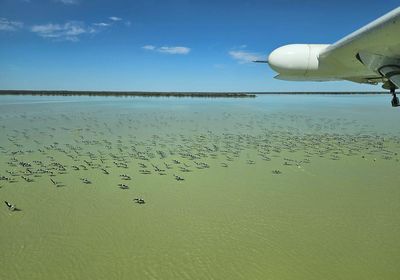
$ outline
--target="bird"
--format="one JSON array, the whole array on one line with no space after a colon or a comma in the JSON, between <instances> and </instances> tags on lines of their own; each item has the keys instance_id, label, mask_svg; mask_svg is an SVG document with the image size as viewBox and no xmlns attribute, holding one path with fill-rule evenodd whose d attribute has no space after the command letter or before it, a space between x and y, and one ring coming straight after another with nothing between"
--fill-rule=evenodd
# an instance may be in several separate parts
<instances>
[{"instance_id":1,"label":"bird","mask_svg":"<svg viewBox=\"0 0 400 280\"><path fill-rule=\"evenodd\" d=\"M144 199L140 198L137 198L133 199L136 203L141 204L145 204L145 203Z\"/></svg>"},{"instance_id":2,"label":"bird","mask_svg":"<svg viewBox=\"0 0 400 280\"><path fill-rule=\"evenodd\" d=\"M16 206L6 201L4 201L10 211L12 211L17 210Z\"/></svg>"}]
</instances>

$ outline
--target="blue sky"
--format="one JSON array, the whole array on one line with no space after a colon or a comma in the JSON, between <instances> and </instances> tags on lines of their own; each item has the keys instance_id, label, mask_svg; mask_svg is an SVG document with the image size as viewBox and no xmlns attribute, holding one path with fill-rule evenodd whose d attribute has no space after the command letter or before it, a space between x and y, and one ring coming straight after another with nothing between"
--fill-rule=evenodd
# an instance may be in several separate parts
<instances>
[{"instance_id":1,"label":"blue sky","mask_svg":"<svg viewBox=\"0 0 400 280\"><path fill-rule=\"evenodd\" d=\"M313 91L380 90L379 86L368 86L345 82L314 83L310 82L289 82L274 80L275 73L263 64L248 63L249 59L258 58L264 59L274 48L291 43L332 43L398 6L398 1L388 0L319 1L313 0L294 1L286 0L241 1L137 0L128 1L84 0L0 0L0 89L55 89L78 90L134 90L157 91Z\"/></svg>"}]
</instances>

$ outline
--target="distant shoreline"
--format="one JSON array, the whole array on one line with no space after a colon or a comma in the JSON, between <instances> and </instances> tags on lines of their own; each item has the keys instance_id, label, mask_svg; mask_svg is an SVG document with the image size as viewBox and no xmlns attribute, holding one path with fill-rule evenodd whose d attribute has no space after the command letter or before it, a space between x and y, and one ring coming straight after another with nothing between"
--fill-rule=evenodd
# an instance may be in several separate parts
<instances>
[{"instance_id":1,"label":"distant shoreline","mask_svg":"<svg viewBox=\"0 0 400 280\"><path fill-rule=\"evenodd\" d=\"M155 92L127 91L72 91L54 90L56 91L48 90L43 91L39 90L0 90L0 95L25 95L52 96L98 96L129 97L194 97L223 98L221 97L230 98L254 98L257 96L253 93L235 92Z\"/></svg>"},{"instance_id":2,"label":"distant shoreline","mask_svg":"<svg viewBox=\"0 0 400 280\"><path fill-rule=\"evenodd\" d=\"M134 96L147 97L196 97L219 98L254 98L258 95L278 94L293 95L326 95L371 94L386 94L386 92L156 92L134 91L80 91L58 90L0 90L0 95L27 95L36 96L34 95L43 96L103 96L126 97Z\"/></svg>"}]
</instances>

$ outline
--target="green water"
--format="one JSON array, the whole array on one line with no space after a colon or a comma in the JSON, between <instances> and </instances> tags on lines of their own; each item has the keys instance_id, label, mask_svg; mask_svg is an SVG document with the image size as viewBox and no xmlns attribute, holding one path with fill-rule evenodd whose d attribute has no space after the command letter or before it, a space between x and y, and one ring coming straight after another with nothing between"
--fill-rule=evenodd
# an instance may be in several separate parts
<instances>
[{"instance_id":1,"label":"green water","mask_svg":"<svg viewBox=\"0 0 400 280\"><path fill-rule=\"evenodd\" d=\"M399 110L390 107L388 96L286 96L273 95L247 99L133 98L0 96L0 103L0 249L0 279L400 279L400 135ZM22 211L9 211L3 200L14 203ZM134 203L133 198L144 198L145 204ZM126 184L129 189L121 189L119 184Z\"/></svg>"}]
</instances>

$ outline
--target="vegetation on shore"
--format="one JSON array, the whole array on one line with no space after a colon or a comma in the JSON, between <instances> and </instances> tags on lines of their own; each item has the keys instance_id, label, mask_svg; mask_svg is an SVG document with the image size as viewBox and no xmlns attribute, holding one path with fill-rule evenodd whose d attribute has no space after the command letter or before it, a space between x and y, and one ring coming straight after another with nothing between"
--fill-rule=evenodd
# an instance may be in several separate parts
<instances>
[{"instance_id":1,"label":"vegetation on shore","mask_svg":"<svg viewBox=\"0 0 400 280\"><path fill-rule=\"evenodd\" d=\"M220 98L254 98L258 95L271 94L318 94L316 95L327 94L331 95L334 94L381 94L387 92L249 92L251 93L243 92L156 92L134 91L79 91L57 90L0 90L0 95L27 95L50 96L104 96L127 97L131 96L152 97L197 97Z\"/></svg>"},{"instance_id":2,"label":"vegetation on shore","mask_svg":"<svg viewBox=\"0 0 400 280\"><path fill-rule=\"evenodd\" d=\"M131 96L152 97L200 97L219 98L223 97L234 98L253 98L257 96L251 93L237 92L148 92L134 91L130 92L120 91L61 91L44 90L46 91L38 90L0 90L0 94L15 95L28 95L51 96L104 96L127 97Z\"/></svg>"}]
</instances>

